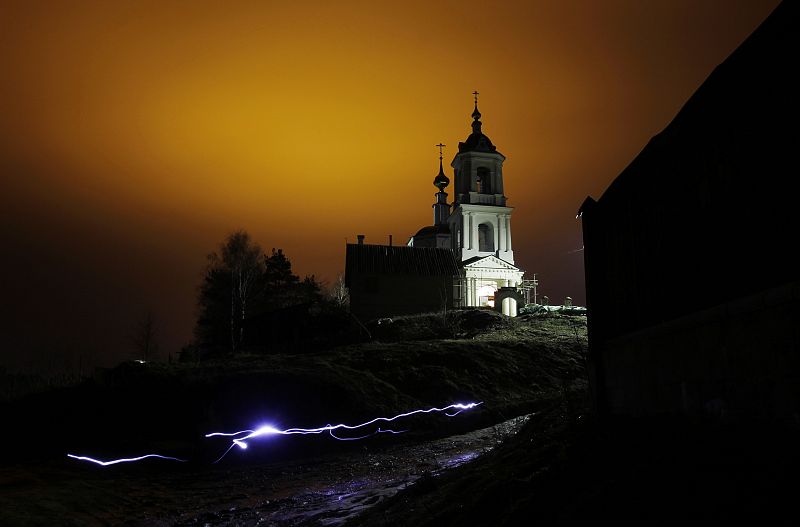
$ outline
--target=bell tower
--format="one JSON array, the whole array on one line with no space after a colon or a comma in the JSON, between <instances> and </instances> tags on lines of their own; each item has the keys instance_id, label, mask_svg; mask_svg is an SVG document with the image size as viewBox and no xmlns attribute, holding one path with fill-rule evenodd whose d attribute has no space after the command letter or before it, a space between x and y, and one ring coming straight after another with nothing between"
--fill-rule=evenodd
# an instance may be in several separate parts
<instances>
[{"instance_id":1,"label":"bell tower","mask_svg":"<svg viewBox=\"0 0 800 527\"><path fill-rule=\"evenodd\" d=\"M474 95L474 110L472 114L472 132L464 142L459 142L458 151L451 164L455 172L454 203L481 204L501 206L505 206L506 199L504 195L502 167L505 157L496 148L488 137L482 131L481 115L477 105L478 91Z\"/></svg>"},{"instance_id":2,"label":"bell tower","mask_svg":"<svg viewBox=\"0 0 800 527\"><path fill-rule=\"evenodd\" d=\"M503 164L506 158L501 154L482 130L481 114L478 109L478 93L474 91L474 110L472 114L472 132L464 142L459 142L458 151L450 165L454 168L453 209L448 219L451 234L452 246L462 262L475 257L493 255L509 263L514 264L510 220L513 208L506 206L503 181Z\"/></svg>"}]
</instances>

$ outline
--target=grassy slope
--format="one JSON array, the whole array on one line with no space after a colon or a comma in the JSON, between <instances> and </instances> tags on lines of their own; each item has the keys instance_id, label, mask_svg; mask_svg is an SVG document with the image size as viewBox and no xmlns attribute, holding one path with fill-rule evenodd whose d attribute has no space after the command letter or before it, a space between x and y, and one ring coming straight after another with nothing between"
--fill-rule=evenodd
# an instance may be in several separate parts
<instances>
[{"instance_id":1,"label":"grassy slope","mask_svg":"<svg viewBox=\"0 0 800 527\"><path fill-rule=\"evenodd\" d=\"M373 341L314 353L239 357L196 364L154 365L125 364L77 387L36 395L8 405L2 410L21 429L28 430L24 437L9 437L14 455L63 456L65 449L107 453L155 448L193 456L203 446L202 434L214 430L234 430L249 427L266 417L286 426L320 426L329 422L354 422L415 408L471 400L485 402L481 410L447 425L471 427L494 422L535 409L548 400L559 399L566 390L584 385L585 326L580 319L561 317L507 319L492 312L474 311L435 315L399 318L388 326L372 327Z\"/></svg>"}]
</instances>

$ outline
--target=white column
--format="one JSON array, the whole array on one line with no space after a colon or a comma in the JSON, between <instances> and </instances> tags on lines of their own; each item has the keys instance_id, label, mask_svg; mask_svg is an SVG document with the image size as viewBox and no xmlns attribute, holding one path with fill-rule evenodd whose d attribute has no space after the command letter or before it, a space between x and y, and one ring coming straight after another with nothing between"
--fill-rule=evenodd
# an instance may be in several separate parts
<instances>
[{"instance_id":1,"label":"white column","mask_svg":"<svg viewBox=\"0 0 800 527\"><path fill-rule=\"evenodd\" d=\"M465 212L463 215L463 249L467 250L471 249L470 236L470 231L469 227L470 223L470 213Z\"/></svg>"},{"instance_id":2,"label":"white column","mask_svg":"<svg viewBox=\"0 0 800 527\"><path fill-rule=\"evenodd\" d=\"M499 232L498 246L498 250L503 251L507 250L506 245L506 229L505 216L498 216Z\"/></svg>"},{"instance_id":3,"label":"white column","mask_svg":"<svg viewBox=\"0 0 800 527\"><path fill-rule=\"evenodd\" d=\"M505 231L506 238L506 242L505 249L506 251L510 251L512 246L511 243L510 219L510 215L506 215L506 233Z\"/></svg>"},{"instance_id":4,"label":"white column","mask_svg":"<svg viewBox=\"0 0 800 527\"><path fill-rule=\"evenodd\" d=\"M475 250L479 250L478 237L478 227L475 219L474 214L470 213L470 229L471 249Z\"/></svg>"},{"instance_id":5,"label":"white column","mask_svg":"<svg viewBox=\"0 0 800 527\"><path fill-rule=\"evenodd\" d=\"M494 245L493 249L496 253L500 247L500 222L503 218L497 217L494 223Z\"/></svg>"},{"instance_id":6,"label":"white column","mask_svg":"<svg viewBox=\"0 0 800 527\"><path fill-rule=\"evenodd\" d=\"M477 296L476 292L477 288L476 284L476 280L474 277L470 279L470 306L476 306L477 304Z\"/></svg>"}]
</instances>

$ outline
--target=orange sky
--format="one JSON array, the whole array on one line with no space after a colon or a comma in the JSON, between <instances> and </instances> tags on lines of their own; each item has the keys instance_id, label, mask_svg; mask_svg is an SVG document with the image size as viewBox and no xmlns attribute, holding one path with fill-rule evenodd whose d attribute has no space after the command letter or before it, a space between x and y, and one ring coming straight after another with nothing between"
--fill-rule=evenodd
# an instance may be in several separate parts
<instances>
[{"instance_id":1,"label":"orange sky","mask_svg":"<svg viewBox=\"0 0 800 527\"><path fill-rule=\"evenodd\" d=\"M195 292L207 255L230 230L246 228L264 248L282 247L299 273L331 279L344 269L344 241L364 232L368 242L385 243L388 233L402 243L420 227L431 223L438 141L445 142L448 161L468 134L473 90L479 90L484 131L507 158L504 171L518 265L541 278L541 292L558 302L567 294L584 303L580 226L574 214L586 195L597 197L649 140L665 126L700 83L773 9L778 1L709 0L561 2L105 2L3 2L0 6L0 186L3 302L14 314L4 322L8 337L1 363L39 365L82 355L90 362L111 363L129 351L126 337L140 312L151 306L161 323L163 348L174 353L191 337Z\"/></svg>"}]
</instances>

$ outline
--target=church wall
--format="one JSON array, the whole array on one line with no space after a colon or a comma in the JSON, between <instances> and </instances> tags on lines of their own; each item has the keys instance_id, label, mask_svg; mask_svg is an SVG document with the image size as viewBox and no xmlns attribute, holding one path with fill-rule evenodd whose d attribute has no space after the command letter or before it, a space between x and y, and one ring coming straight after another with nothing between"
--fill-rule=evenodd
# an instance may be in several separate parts
<instances>
[{"instance_id":1,"label":"church wall","mask_svg":"<svg viewBox=\"0 0 800 527\"><path fill-rule=\"evenodd\" d=\"M456 198L459 203L470 204L483 204L505 206L502 169L503 157L499 154L491 154L475 152L470 152L457 155L452 164L455 170L455 182ZM482 168L487 169L490 176L490 186L491 193L485 194L478 193L478 171Z\"/></svg>"},{"instance_id":2,"label":"church wall","mask_svg":"<svg viewBox=\"0 0 800 527\"><path fill-rule=\"evenodd\" d=\"M471 190L472 172L473 168L472 167L471 159L467 157L460 158L456 157L458 161L454 161L453 165L456 171L454 184L456 193L456 201L460 203L465 202Z\"/></svg>"},{"instance_id":3,"label":"church wall","mask_svg":"<svg viewBox=\"0 0 800 527\"><path fill-rule=\"evenodd\" d=\"M475 256L484 256L493 254L510 263L514 264L514 257L511 244L510 227L510 215L513 210L512 208L481 205L460 205L450 217L450 231L455 234L452 242L453 246L457 251L461 260L466 260ZM479 236L479 227L482 223L491 226L493 242L493 251L480 251Z\"/></svg>"},{"instance_id":4,"label":"church wall","mask_svg":"<svg viewBox=\"0 0 800 527\"><path fill-rule=\"evenodd\" d=\"M436 247L444 249L451 249L451 235L437 235L436 240Z\"/></svg>"},{"instance_id":5,"label":"church wall","mask_svg":"<svg viewBox=\"0 0 800 527\"><path fill-rule=\"evenodd\" d=\"M426 276L399 274L365 274L352 277L349 287L351 310L358 318L365 321L377 318L397 315L440 311L444 307L453 308L454 281L452 276Z\"/></svg>"}]
</instances>

